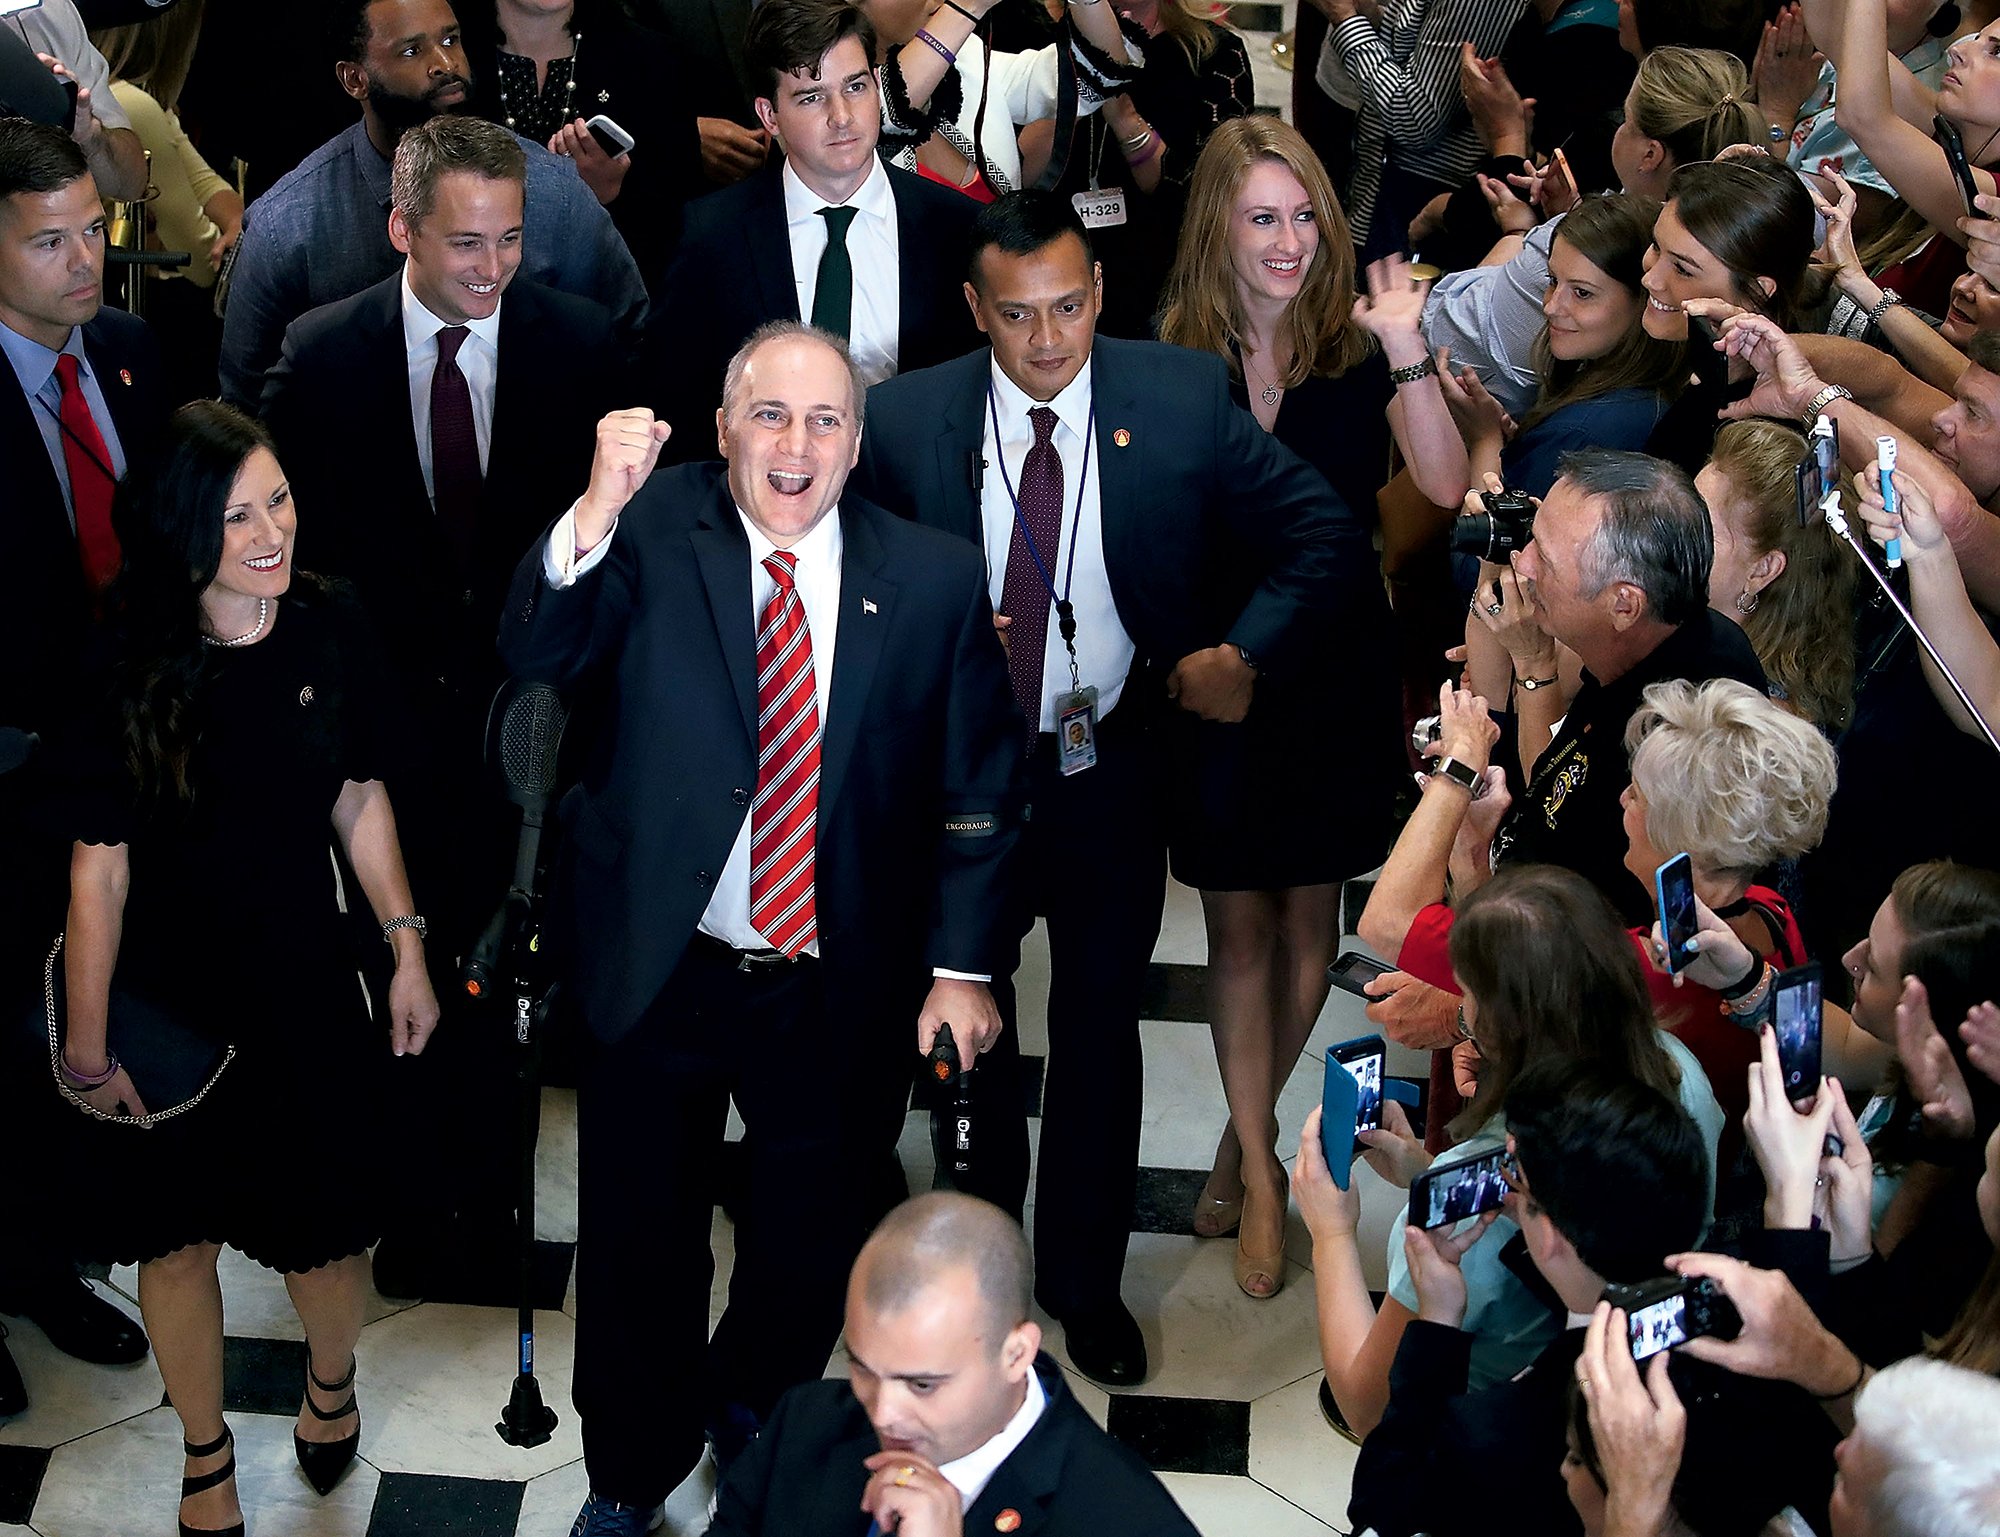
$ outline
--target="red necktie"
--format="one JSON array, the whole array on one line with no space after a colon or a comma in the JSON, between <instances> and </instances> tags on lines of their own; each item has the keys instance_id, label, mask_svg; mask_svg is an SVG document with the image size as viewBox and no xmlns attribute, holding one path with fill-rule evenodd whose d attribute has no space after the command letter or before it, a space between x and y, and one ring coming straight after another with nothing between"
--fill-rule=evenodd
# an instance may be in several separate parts
<instances>
[{"instance_id":1,"label":"red necktie","mask_svg":"<svg viewBox=\"0 0 2000 1537\"><path fill-rule=\"evenodd\" d=\"M438 352L430 388L430 422L434 507L446 535L462 556L469 546L483 483L469 386L455 358L470 332L463 326L442 328L437 334Z\"/></svg>"},{"instance_id":2,"label":"red necktie","mask_svg":"<svg viewBox=\"0 0 2000 1537\"><path fill-rule=\"evenodd\" d=\"M111 455L80 387L77 357L61 353L55 363L60 385L59 419L64 430L62 436L64 456L70 484L80 558L84 573L93 591L102 591L117 573L122 559L111 516L116 481L111 469Z\"/></svg>"},{"instance_id":3,"label":"red necktie","mask_svg":"<svg viewBox=\"0 0 2000 1537\"><path fill-rule=\"evenodd\" d=\"M1047 631L1052 599L1043 571L1053 572L1058 557L1063 496L1063 465L1051 438L1058 419L1052 408L1037 405L1028 412L1036 436L1023 462L1018 493L1019 516L1014 520L1003 584L1001 611L1012 619L1008 632L1008 671L1013 694L1025 717L1031 745L1042 718L1042 687ZM1035 551L1041 553L1041 566L1036 565Z\"/></svg>"},{"instance_id":4,"label":"red necktie","mask_svg":"<svg viewBox=\"0 0 2000 1537\"><path fill-rule=\"evenodd\" d=\"M794 584L795 554L776 550L762 561L777 587L761 618L757 645L760 759L757 792L751 808L750 922L776 950L795 956L815 939L814 866L816 808L820 766L820 723L811 643L803 603Z\"/></svg>"}]
</instances>

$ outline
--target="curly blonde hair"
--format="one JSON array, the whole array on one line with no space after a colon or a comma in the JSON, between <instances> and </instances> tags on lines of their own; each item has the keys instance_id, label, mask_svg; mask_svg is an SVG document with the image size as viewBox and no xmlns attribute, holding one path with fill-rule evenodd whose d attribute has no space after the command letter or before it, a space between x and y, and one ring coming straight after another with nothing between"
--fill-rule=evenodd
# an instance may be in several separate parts
<instances>
[{"instance_id":1,"label":"curly blonde hair","mask_svg":"<svg viewBox=\"0 0 2000 1537\"><path fill-rule=\"evenodd\" d=\"M1722 678L1698 685L1680 679L1648 686L1625 734L1633 781L1646 801L1646 833L1657 849L1685 851L1705 873L1747 881L1780 859L1799 856L1816 845L1823 835L1838 773L1830 744L1811 724L1742 682Z\"/></svg>"}]
</instances>

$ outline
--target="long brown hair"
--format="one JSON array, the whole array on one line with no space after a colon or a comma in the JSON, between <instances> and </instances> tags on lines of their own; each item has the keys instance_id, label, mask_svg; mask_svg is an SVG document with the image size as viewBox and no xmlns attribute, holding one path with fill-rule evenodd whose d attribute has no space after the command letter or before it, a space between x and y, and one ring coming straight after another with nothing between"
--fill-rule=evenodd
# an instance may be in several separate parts
<instances>
[{"instance_id":1,"label":"long brown hair","mask_svg":"<svg viewBox=\"0 0 2000 1537\"><path fill-rule=\"evenodd\" d=\"M1639 63L1633 94L1633 127L1645 137L1660 142L1677 166L1713 159L1722 149L1737 143L1761 143L1766 135L1766 122L1752 101L1748 73L1741 59L1716 49L1665 46L1652 49Z\"/></svg>"},{"instance_id":2,"label":"long brown hair","mask_svg":"<svg viewBox=\"0 0 2000 1537\"><path fill-rule=\"evenodd\" d=\"M1203 149L1191 180L1175 263L1165 285L1158 333L1164 341L1223 357L1240 376L1239 350L1245 339L1246 323L1230 257L1230 231L1236 199L1253 167L1266 161L1283 165L1297 178L1311 204L1321 239L1298 295L1286 310L1282 324L1292 346L1292 361L1279 383L1292 388L1314 375L1339 376L1371 353L1374 339L1352 321L1356 273L1351 229L1324 166L1296 129L1269 115L1246 115L1220 123Z\"/></svg>"},{"instance_id":3,"label":"long brown hair","mask_svg":"<svg viewBox=\"0 0 2000 1537\"><path fill-rule=\"evenodd\" d=\"M201 27L204 0L182 0L169 11L143 22L92 30L91 41L105 57L111 79L140 87L167 111L173 111L187 79Z\"/></svg>"},{"instance_id":4,"label":"long brown hair","mask_svg":"<svg viewBox=\"0 0 2000 1537\"><path fill-rule=\"evenodd\" d=\"M1629 194L1591 194L1563 219L1554 235L1637 301L1626 334L1608 352L1597 358L1564 361L1554 358L1544 325L1530 352L1542 386L1541 393L1520 424L1525 430L1571 404L1623 389L1648 389L1665 396L1674 393L1687 374L1686 344L1655 339L1643 329L1644 297L1641 280L1660 204L1654 198Z\"/></svg>"},{"instance_id":5,"label":"long brown hair","mask_svg":"<svg viewBox=\"0 0 2000 1537\"><path fill-rule=\"evenodd\" d=\"M1815 207L1797 176L1784 162L1758 155L1682 165L1671 176L1666 197L1687 233L1729 271L1737 300L1789 331L1798 330L1798 317L1814 300L1817 287L1808 264L1816 244ZM1758 279L1769 278L1775 287L1767 297Z\"/></svg>"},{"instance_id":6,"label":"long brown hair","mask_svg":"<svg viewBox=\"0 0 2000 1537\"><path fill-rule=\"evenodd\" d=\"M1468 898L1452 925L1449 947L1452 969L1477 1005L1476 1038L1484 1063L1478 1091L1449 1129L1460 1140L1475 1133L1498 1110L1518 1073L1535 1061L1600 1061L1676 1099L1681 1070L1659 1039L1654 1006L1630 935L1599 890L1575 873L1552 865L1525 865L1504 869Z\"/></svg>"}]
</instances>

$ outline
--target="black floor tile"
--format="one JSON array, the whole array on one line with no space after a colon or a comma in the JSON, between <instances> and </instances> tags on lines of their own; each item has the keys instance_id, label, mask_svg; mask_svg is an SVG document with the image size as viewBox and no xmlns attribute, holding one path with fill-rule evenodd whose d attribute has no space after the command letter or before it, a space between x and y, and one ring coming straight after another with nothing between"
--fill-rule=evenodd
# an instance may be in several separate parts
<instances>
[{"instance_id":1,"label":"black floor tile","mask_svg":"<svg viewBox=\"0 0 2000 1537\"><path fill-rule=\"evenodd\" d=\"M1283 30L1283 14L1281 5L1260 0L1238 0L1229 9L1228 24L1237 30L1256 32L1278 32Z\"/></svg>"},{"instance_id":2,"label":"black floor tile","mask_svg":"<svg viewBox=\"0 0 2000 1537\"><path fill-rule=\"evenodd\" d=\"M521 1482L385 1472L381 1478L366 1537L512 1537L518 1524L525 1487Z\"/></svg>"},{"instance_id":3,"label":"black floor tile","mask_svg":"<svg viewBox=\"0 0 2000 1537\"><path fill-rule=\"evenodd\" d=\"M456 1255L426 1289L424 1300L473 1306L514 1307L518 1305L518 1266L511 1243L501 1252L468 1249ZM571 1243L537 1239L535 1246L532 1294L534 1306L541 1311L560 1311L566 1297L575 1245Z\"/></svg>"},{"instance_id":4,"label":"black floor tile","mask_svg":"<svg viewBox=\"0 0 2000 1537\"><path fill-rule=\"evenodd\" d=\"M0 1445L0 1524L26 1524L31 1516L51 1453L46 1449Z\"/></svg>"},{"instance_id":5,"label":"black floor tile","mask_svg":"<svg viewBox=\"0 0 2000 1537\"><path fill-rule=\"evenodd\" d=\"M1206 1022L1208 1013L1205 988L1206 966L1172 963L1150 963L1141 1008L1142 1019L1199 1023Z\"/></svg>"},{"instance_id":6,"label":"black floor tile","mask_svg":"<svg viewBox=\"0 0 2000 1537\"><path fill-rule=\"evenodd\" d=\"M1206 1180L1208 1171L1142 1167L1137 1170L1137 1184L1131 1223L1131 1232L1193 1236L1192 1218L1195 1203Z\"/></svg>"},{"instance_id":7,"label":"black floor tile","mask_svg":"<svg viewBox=\"0 0 2000 1537\"><path fill-rule=\"evenodd\" d=\"M1133 1450L1155 1471L1247 1476L1250 1407L1249 1403L1135 1394L1113 1394L1107 1416L1108 1432Z\"/></svg>"},{"instance_id":8,"label":"black floor tile","mask_svg":"<svg viewBox=\"0 0 2000 1537\"><path fill-rule=\"evenodd\" d=\"M308 1353L305 1342L225 1336L225 1411L296 1416L302 1402Z\"/></svg>"},{"instance_id":9,"label":"black floor tile","mask_svg":"<svg viewBox=\"0 0 2000 1537\"><path fill-rule=\"evenodd\" d=\"M1046 1057L1024 1054L1020 1059L1021 1082L1026 1114L1029 1118L1040 1118L1046 1067Z\"/></svg>"}]
</instances>

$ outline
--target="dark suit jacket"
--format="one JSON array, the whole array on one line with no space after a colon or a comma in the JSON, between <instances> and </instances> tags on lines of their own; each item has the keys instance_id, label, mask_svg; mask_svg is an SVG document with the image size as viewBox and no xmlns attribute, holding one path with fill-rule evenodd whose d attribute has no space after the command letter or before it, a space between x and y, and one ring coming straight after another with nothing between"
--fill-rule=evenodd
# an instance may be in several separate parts
<instances>
[{"instance_id":1,"label":"dark suit jacket","mask_svg":"<svg viewBox=\"0 0 2000 1537\"><path fill-rule=\"evenodd\" d=\"M1336 496L1323 476L1270 437L1230 398L1226 369L1218 358L1163 344L1097 338L1092 353L1098 474L1107 572L1120 619L1136 646L1133 680L1146 680L1143 704L1183 655L1228 641L1246 648L1260 669L1274 673L1311 654L1320 617L1363 602L1379 607L1379 575L1367 528ZM892 511L983 545L979 487L991 353L983 350L931 369L904 373L871 389L856 484ZM1246 604L1209 578L1220 568L1240 569L1246 551L1265 572Z\"/></svg>"},{"instance_id":2,"label":"dark suit jacket","mask_svg":"<svg viewBox=\"0 0 2000 1537\"><path fill-rule=\"evenodd\" d=\"M1002 655L994 641L981 561L958 542L910 526L849 494L840 505L844 542L837 648L823 733L815 876L821 961L830 1018L867 1025L856 1037L858 1067L877 1062L907 1093L910 1028L931 967L995 975L1012 964L1004 898L1015 839L1020 754ZM601 564L563 591L546 585L540 542L521 561L502 622L500 653L513 672L567 689L602 669L611 672L611 718L597 757L563 807L573 859L567 902L578 946L575 984L590 1028L609 1042L630 1031L681 960L745 818L757 780L755 645L749 545L719 463L658 471L623 512L613 545Z\"/></svg>"},{"instance_id":3,"label":"dark suit jacket","mask_svg":"<svg viewBox=\"0 0 2000 1537\"><path fill-rule=\"evenodd\" d=\"M965 1512L965 1533L991 1533L1002 1510L1018 1514L1017 1537L1194 1537L1195 1529L1141 1459L1099 1427L1072 1396L1053 1362L1044 1354L1034 1364L1049 1398L1044 1411L1020 1446L1003 1461L980 1496ZM802 1534L862 1533L868 1523L858 1504L869 1475L862 1462L881 1448L868 1419L845 1381L819 1381L795 1387L780 1401L769 1423L731 1469L720 1489L717 1511L707 1537L797 1537Z\"/></svg>"},{"instance_id":4,"label":"dark suit jacket","mask_svg":"<svg viewBox=\"0 0 2000 1537\"><path fill-rule=\"evenodd\" d=\"M500 312L499 363L487 468L472 561L462 568L454 558L425 490L411 413L399 272L350 298L313 310L288 327L280 360L266 380L262 409L300 509L296 559L302 568L351 580L370 611L398 668L488 689L501 673L492 641L512 571L549 519L582 493L588 482L598 418L617 405L618 351L609 317L601 305L517 278L507 288Z\"/></svg>"},{"instance_id":5,"label":"dark suit jacket","mask_svg":"<svg viewBox=\"0 0 2000 1537\"><path fill-rule=\"evenodd\" d=\"M713 457L716 450L714 420L728 359L757 327L772 320L800 318L786 222L781 168L775 164L742 182L697 200L687 208L680 249L662 289L661 307L649 324L642 387L649 402L676 429L665 454L678 461ZM899 252L899 371L920 370L976 347L979 337L962 293L967 244L977 203L893 166L888 171L897 210Z\"/></svg>"}]
</instances>

